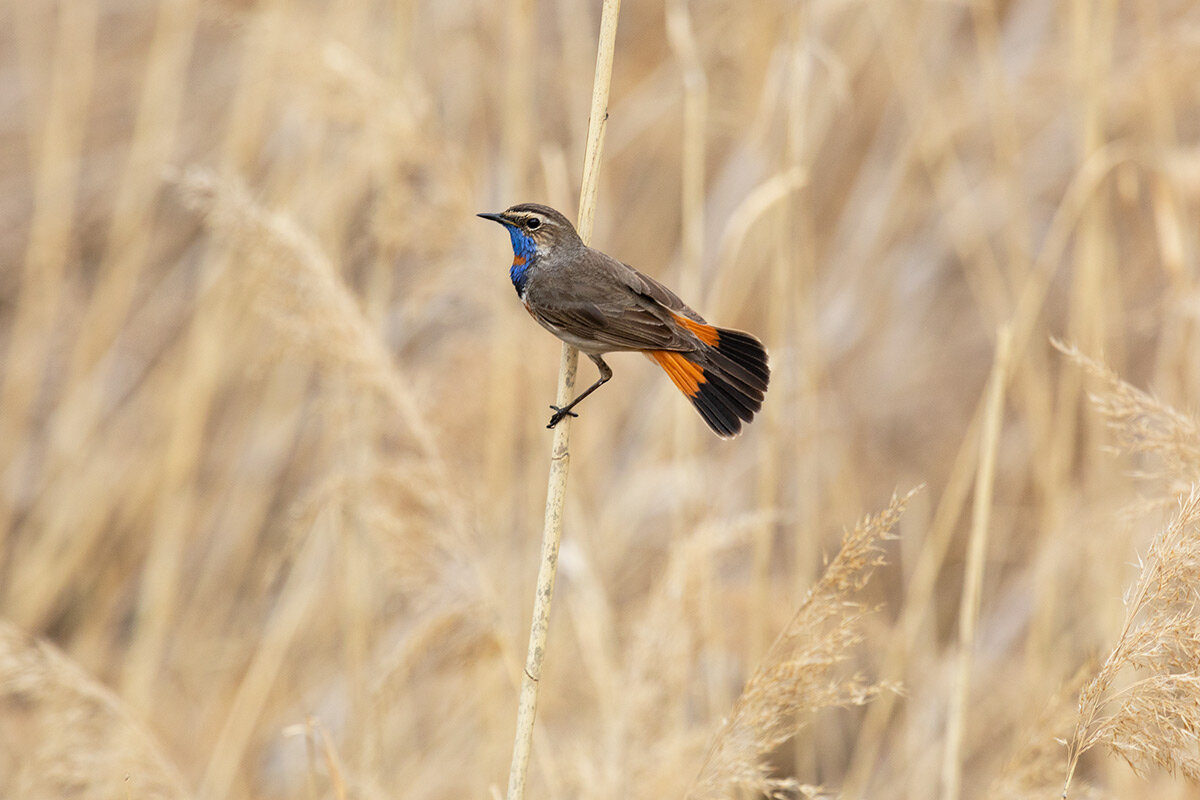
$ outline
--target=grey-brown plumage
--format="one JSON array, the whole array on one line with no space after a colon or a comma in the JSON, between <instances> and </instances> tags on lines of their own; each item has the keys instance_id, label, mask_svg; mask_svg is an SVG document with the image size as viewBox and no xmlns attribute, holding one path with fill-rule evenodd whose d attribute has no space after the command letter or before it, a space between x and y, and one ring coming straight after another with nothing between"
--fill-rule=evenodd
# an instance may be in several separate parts
<instances>
[{"instance_id":1,"label":"grey-brown plumage","mask_svg":"<svg viewBox=\"0 0 1200 800\"><path fill-rule=\"evenodd\" d=\"M554 426L584 398L613 376L601 355L615 351L640 351L658 363L716 433L723 437L734 437L761 407L769 379L768 355L759 341L749 334L713 327L665 286L627 265L584 244L569 221L553 208L526 202L498 214L478 214L504 225L510 233L515 257L510 276L522 302L533 317L553 334L587 354L599 368L601 378L562 409L555 406L548 428Z\"/></svg>"}]
</instances>

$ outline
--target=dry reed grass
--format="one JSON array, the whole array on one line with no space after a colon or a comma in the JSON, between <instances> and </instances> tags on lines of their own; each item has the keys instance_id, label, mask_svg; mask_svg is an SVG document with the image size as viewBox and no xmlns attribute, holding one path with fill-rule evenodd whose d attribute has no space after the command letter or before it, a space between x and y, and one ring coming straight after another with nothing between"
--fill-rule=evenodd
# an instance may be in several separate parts
<instances>
[{"instance_id":1,"label":"dry reed grass","mask_svg":"<svg viewBox=\"0 0 1200 800\"><path fill-rule=\"evenodd\" d=\"M1196 471L1200 466L1200 429L1195 420L1119 379L1111 370L1060 343L1059 348L1103 384L1103 389L1091 397L1124 448L1145 453L1161 465L1142 474L1178 501L1176 512L1142 556L1138 578L1125 597L1125 620L1112 651L1080 691L1078 716L1067 744L1068 760L1064 793L1065 797L1082 754L1101 744L1124 759L1139 774L1158 767L1200 784L1200 758L1196 757L1200 733L1200 618L1195 607L1200 596L1200 483L1196 483Z\"/></svg>"},{"instance_id":2,"label":"dry reed grass","mask_svg":"<svg viewBox=\"0 0 1200 800\"><path fill-rule=\"evenodd\" d=\"M839 551L801 603L795 615L771 645L715 735L697 778L686 796L701 799L753 794L784 796L790 792L816 793L819 789L800 784L795 778L773 778L769 758L778 747L796 735L809 720L795 718L801 713L809 715L826 708L866 704L886 688L859 675L839 675L836 671L863 639L861 620L864 609L848 599L863 588L874 570L886 562L882 542L890 537L911 494L903 498L894 497L885 512L866 519L846 534Z\"/></svg>"},{"instance_id":3,"label":"dry reed grass","mask_svg":"<svg viewBox=\"0 0 1200 800\"><path fill-rule=\"evenodd\" d=\"M112 692L101 686L53 647L38 641L6 623L0 625L0 718L5 721L0 733L3 742L0 770L8 797L54 797L101 798L131 796L169 800L188 797L179 774L157 744Z\"/></svg>"},{"instance_id":4,"label":"dry reed grass","mask_svg":"<svg viewBox=\"0 0 1200 800\"><path fill-rule=\"evenodd\" d=\"M1071 795L1189 797L1195 699L1192 615L1194 522L1188 502L1200 468L1193 410L1200 405L1196 344L1200 9L1188 0L728 3L674 0L623 7L593 241L679 289L709 318L759 332L772 352L773 384L762 418L733 444L708 439L677 392L641 359L615 357L616 377L574 423L572 479L528 795L559 798L684 797L724 719L735 727L761 688L751 736L709 788L741 774L755 787L879 798L935 798L951 760L961 796L1057 796L1071 773ZM545 420L559 345L521 314L506 279L506 244L471 214L530 198L574 212L599 18L596 3L154 0L0 3L0 367L0 795L476 798L500 790L507 767L544 496ZM844 523L886 503L894 487L920 483L882 565L848 610L863 639L797 636L796 605L821 583ZM812 695L756 671L779 633L838 665ZM1002 404L984 412L997 330L1013 331ZM802 712L879 684L904 687L860 707ZM1104 369L1054 352L1051 336L1103 357ZM963 609L979 609L969 638L958 635ZM962 724L948 735L956 685ZM974 485L991 462L991 496Z\"/></svg>"}]
</instances>

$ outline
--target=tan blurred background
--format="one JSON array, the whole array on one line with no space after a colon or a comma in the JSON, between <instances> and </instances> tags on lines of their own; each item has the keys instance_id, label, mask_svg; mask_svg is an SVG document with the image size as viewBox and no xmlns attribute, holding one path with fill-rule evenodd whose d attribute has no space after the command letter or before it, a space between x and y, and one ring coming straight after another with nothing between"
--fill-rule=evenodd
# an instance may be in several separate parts
<instances>
[{"instance_id":1,"label":"tan blurred background","mask_svg":"<svg viewBox=\"0 0 1200 800\"><path fill-rule=\"evenodd\" d=\"M328 0L2 0L0 33L0 795L14 797L479 798L505 785L541 527L558 343L528 319L509 285L507 237L474 214L533 199L575 215L599 18L599 3ZM1058 336L1185 412L1200 401L1196 351L1200 7L1190 0L626 2L621 14L594 244L670 285L711 321L756 332L770 348L774 377L763 413L737 441L718 441L652 363L631 355L611 359L617 377L587 403L574 427L565 537L531 777L533 797L682 798L722 717L851 524L922 482L864 599L877 609L842 668L905 687L866 708L823 713L772 759L781 773L856 798L938 797L984 393L1000 325L1014 332L963 749L963 796L1058 796L1077 680L1117 639L1137 559L1166 516L1138 499L1170 496L1170 477L1141 478L1142 461L1120 456L1086 397L1090 380L1049 342ZM1094 752L1080 769L1098 795L1189 798L1196 789L1159 771L1139 779L1117 758Z\"/></svg>"}]
</instances>

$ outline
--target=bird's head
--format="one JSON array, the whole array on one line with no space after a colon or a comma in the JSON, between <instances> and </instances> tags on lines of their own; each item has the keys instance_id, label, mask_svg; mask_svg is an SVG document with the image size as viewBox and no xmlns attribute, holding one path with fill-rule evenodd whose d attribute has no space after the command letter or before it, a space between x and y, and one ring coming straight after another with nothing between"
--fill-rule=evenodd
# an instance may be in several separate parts
<instances>
[{"instance_id":1,"label":"bird's head","mask_svg":"<svg viewBox=\"0 0 1200 800\"><path fill-rule=\"evenodd\" d=\"M481 213L477 216L500 223L508 229L512 243L515 258L528 260L546 255L553 250L565 245L581 244L579 237L571 223L559 212L547 206L534 203L526 203L513 206L501 213Z\"/></svg>"}]
</instances>

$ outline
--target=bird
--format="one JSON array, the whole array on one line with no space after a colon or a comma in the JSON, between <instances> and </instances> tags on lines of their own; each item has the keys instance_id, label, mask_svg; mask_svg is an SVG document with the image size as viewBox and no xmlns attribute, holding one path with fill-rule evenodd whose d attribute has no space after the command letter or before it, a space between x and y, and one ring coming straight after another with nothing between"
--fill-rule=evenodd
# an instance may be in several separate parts
<instances>
[{"instance_id":1,"label":"bird","mask_svg":"<svg viewBox=\"0 0 1200 800\"><path fill-rule=\"evenodd\" d=\"M623 262L585 244L566 217L546 204L520 203L502 212L476 214L505 226L511 238L513 261L509 275L520 301L535 320L560 339L587 355L599 369L599 379L564 406L550 405L553 413L546 428L553 428L568 416L577 417L574 407L613 377L603 355L621 351L641 352L659 365L716 435L732 439L761 409L770 376L767 350L752 334L711 326L667 287Z\"/></svg>"}]
</instances>

